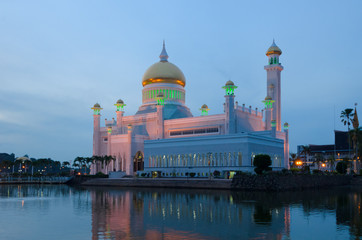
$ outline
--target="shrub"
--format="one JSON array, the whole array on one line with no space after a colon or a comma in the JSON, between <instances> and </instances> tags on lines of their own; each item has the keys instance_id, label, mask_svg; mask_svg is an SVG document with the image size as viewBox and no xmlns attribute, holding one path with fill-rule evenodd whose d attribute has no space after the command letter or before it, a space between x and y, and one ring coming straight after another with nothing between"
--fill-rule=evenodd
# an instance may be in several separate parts
<instances>
[{"instance_id":1,"label":"shrub","mask_svg":"<svg viewBox=\"0 0 362 240\"><path fill-rule=\"evenodd\" d=\"M301 169L297 168L291 168L290 170L293 174L301 172Z\"/></svg>"},{"instance_id":2,"label":"shrub","mask_svg":"<svg viewBox=\"0 0 362 240\"><path fill-rule=\"evenodd\" d=\"M337 163L336 167L336 171L341 174L346 174L347 172L347 164L345 162L341 161Z\"/></svg>"},{"instance_id":3,"label":"shrub","mask_svg":"<svg viewBox=\"0 0 362 240\"><path fill-rule=\"evenodd\" d=\"M309 175L310 171L310 167L308 166L303 166L301 170L303 173L308 173Z\"/></svg>"},{"instance_id":4,"label":"shrub","mask_svg":"<svg viewBox=\"0 0 362 240\"><path fill-rule=\"evenodd\" d=\"M193 177L197 174L193 172L189 174L191 178L192 177Z\"/></svg>"},{"instance_id":5,"label":"shrub","mask_svg":"<svg viewBox=\"0 0 362 240\"><path fill-rule=\"evenodd\" d=\"M261 174L266 171L271 171L271 169L269 166L272 164L270 156L266 154L259 154L255 156L254 159L253 165L256 167L254 170L257 174Z\"/></svg>"},{"instance_id":6,"label":"shrub","mask_svg":"<svg viewBox=\"0 0 362 240\"><path fill-rule=\"evenodd\" d=\"M317 169L314 169L313 172L313 174L322 174L322 171Z\"/></svg>"},{"instance_id":7,"label":"shrub","mask_svg":"<svg viewBox=\"0 0 362 240\"><path fill-rule=\"evenodd\" d=\"M189 173L187 172L186 171L185 176L189 176Z\"/></svg>"},{"instance_id":8,"label":"shrub","mask_svg":"<svg viewBox=\"0 0 362 240\"><path fill-rule=\"evenodd\" d=\"M213 172L213 174L215 177L219 177L220 175L220 171L216 170Z\"/></svg>"},{"instance_id":9,"label":"shrub","mask_svg":"<svg viewBox=\"0 0 362 240\"><path fill-rule=\"evenodd\" d=\"M148 174L145 173L141 173L141 177L144 177Z\"/></svg>"},{"instance_id":10,"label":"shrub","mask_svg":"<svg viewBox=\"0 0 362 240\"><path fill-rule=\"evenodd\" d=\"M107 175L101 172L99 172L95 174L95 176L100 177L106 177Z\"/></svg>"}]
</instances>

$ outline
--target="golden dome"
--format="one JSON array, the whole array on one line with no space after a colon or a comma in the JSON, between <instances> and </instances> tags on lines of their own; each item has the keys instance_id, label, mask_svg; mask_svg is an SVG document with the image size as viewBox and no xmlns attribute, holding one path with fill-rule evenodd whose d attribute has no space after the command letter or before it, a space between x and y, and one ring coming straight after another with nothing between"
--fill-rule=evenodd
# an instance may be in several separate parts
<instances>
[{"instance_id":1,"label":"golden dome","mask_svg":"<svg viewBox=\"0 0 362 240\"><path fill-rule=\"evenodd\" d=\"M269 96L268 95L265 99L265 101L270 100L271 100L273 99Z\"/></svg>"},{"instance_id":2,"label":"golden dome","mask_svg":"<svg viewBox=\"0 0 362 240\"><path fill-rule=\"evenodd\" d=\"M100 104L96 103L96 105L95 103L93 107L96 108L100 108Z\"/></svg>"},{"instance_id":3,"label":"golden dome","mask_svg":"<svg viewBox=\"0 0 362 240\"><path fill-rule=\"evenodd\" d=\"M205 104L204 103L201 107L201 109L208 109L208 106Z\"/></svg>"},{"instance_id":4,"label":"golden dome","mask_svg":"<svg viewBox=\"0 0 362 240\"><path fill-rule=\"evenodd\" d=\"M145 73L142 80L142 85L144 86L148 84L155 83L171 83L178 84L184 87L186 82L185 77L181 70L175 65L167 61L160 61L150 66Z\"/></svg>"},{"instance_id":5,"label":"golden dome","mask_svg":"<svg viewBox=\"0 0 362 240\"><path fill-rule=\"evenodd\" d=\"M157 83L169 83L178 84L184 87L186 82L185 77L181 70L175 65L169 62L168 61L168 55L165 48L165 42L163 42L163 48L161 53L159 57L160 57L160 62L158 62L150 66L146 71L143 77L142 81L142 85L144 86L148 84Z\"/></svg>"},{"instance_id":6,"label":"golden dome","mask_svg":"<svg viewBox=\"0 0 362 240\"><path fill-rule=\"evenodd\" d=\"M281 49L276 45L274 39L272 44L267 51L266 54L268 56L272 54L274 54L281 55L282 53Z\"/></svg>"},{"instance_id":7,"label":"golden dome","mask_svg":"<svg viewBox=\"0 0 362 240\"><path fill-rule=\"evenodd\" d=\"M121 99L120 99L115 103L118 104L124 104L123 100Z\"/></svg>"}]
</instances>

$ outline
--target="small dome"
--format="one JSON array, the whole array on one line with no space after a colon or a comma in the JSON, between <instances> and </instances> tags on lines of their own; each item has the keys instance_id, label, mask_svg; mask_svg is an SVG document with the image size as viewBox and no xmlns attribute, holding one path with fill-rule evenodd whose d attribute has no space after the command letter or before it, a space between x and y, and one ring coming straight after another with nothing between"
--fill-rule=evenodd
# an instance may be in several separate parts
<instances>
[{"instance_id":1,"label":"small dome","mask_svg":"<svg viewBox=\"0 0 362 240\"><path fill-rule=\"evenodd\" d=\"M100 104L96 103L96 105L95 103L93 107L96 108L100 108Z\"/></svg>"},{"instance_id":2,"label":"small dome","mask_svg":"<svg viewBox=\"0 0 362 240\"><path fill-rule=\"evenodd\" d=\"M234 86L234 83L230 80L226 82L225 86Z\"/></svg>"},{"instance_id":3,"label":"small dome","mask_svg":"<svg viewBox=\"0 0 362 240\"><path fill-rule=\"evenodd\" d=\"M270 100L271 100L273 99L269 96L268 95L265 99L265 101Z\"/></svg>"},{"instance_id":4,"label":"small dome","mask_svg":"<svg viewBox=\"0 0 362 240\"><path fill-rule=\"evenodd\" d=\"M290 125L287 123L288 122L284 123L284 127L288 127Z\"/></svg>"},{"instance_id":5,"label":"small dome","mask_svg":"<svg viewBox=\"0 0 362 240\"><path fill-rule=\"evenodd\" d=\"M122 99L118 99L120 100L117 100L117 104L124 104L123 100Z\"/></svg>"},{"instance_id":6,"label":"small dome","mask_svg":"<svg viewBox=\"0 0 362 240\"><path fill-rule=\"evenodd\" d=\"M204 103L201 107L201 109L208 109L208 106L205 104Z\"/></svg>"},{"instance_id":7,"label":"small dome","mask_svg":"<svg viewBox=\"0 0 362 240\"><path fill-rule=\"evenodd\" d=\"M268 56L272 54L274 54L281 55L282 53L281 49L276 45L274 39L272 44L267 51L266 54Z\"/></svg>"}]
</instances>

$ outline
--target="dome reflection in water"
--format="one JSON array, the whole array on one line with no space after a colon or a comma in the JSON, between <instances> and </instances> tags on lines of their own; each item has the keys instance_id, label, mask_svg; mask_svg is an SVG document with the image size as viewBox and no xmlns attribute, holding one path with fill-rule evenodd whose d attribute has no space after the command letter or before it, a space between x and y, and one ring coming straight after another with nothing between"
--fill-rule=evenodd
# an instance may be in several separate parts
<instances>
[{"instance_id":1,"label":"dome reflection in water","mask_svg":"<svg viewBox=\"0 0 362 240\"><path fill-rule=\"evenodd\" d=\"M362 218L360 212L362 190L347 187L316 191L274 193L252 192L235 192L227 191L178 189L156 189L76 188L66 186L36 185L0 185L0 229L1 239L147 239L285 239L359 239L362 232Z\"/></svg>"}]
</instances>

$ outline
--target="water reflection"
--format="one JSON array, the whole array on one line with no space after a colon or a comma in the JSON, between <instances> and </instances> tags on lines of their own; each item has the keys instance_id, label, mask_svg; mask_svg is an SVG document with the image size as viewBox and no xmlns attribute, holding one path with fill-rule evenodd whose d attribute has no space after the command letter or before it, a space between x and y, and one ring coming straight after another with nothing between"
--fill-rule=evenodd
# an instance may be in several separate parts
<instances>
[{"instance_id":1,"label":"water reflection","mask_svg":"<svg viewBox=\"0 0 362 240\"><path fill-rule=\"evenodd\" d=\"M289 239L298 235L296 223L302 221L302 230L304 224L316 216L321 217L332 228L335 221L342 228L337 228L339 236L334 239L358 239L361 235L361 220L360 207L362 194L360 190L345 188L338 188L330 190L277 193L214 191L200 190L162 190L148 189L126 190L109 189L105 190L99 189L92 189L92 233L93 239ZM306 232L316 239L325 239L326 233L322 231L318 232ZM302 211L302 215L291 216L291 211ZM295 232L291 234L291 225L294 226ZM349 232L342 227L348 227ZM304 229L309 229L305 224ZM332 231L330 236L335 236ZM313 227L318 229L318 225Z\"/></svg>"},{"instance_id":2,"label":"water reflection","mask_svg":"<svg viewBox=\"0 0 362 240\"><path fill-rule=\"evenodd\" d=\"M1 239L24 239L24 232L29 239L68 239L221 239L360 239L362 234L362 218L361 214L362 190L345 187L321 191L312 191L277 193L217 191L199 190L152 189L81 188L71 188L66 186L36 185L0 185L0 233ZM21 226L23 231L18 231L19 222L29 223Z\"/></svg>"},{"instance_id":3,"label":"water reflection","mask_svg":"<svg viewBox=\"0 0 362 240\"><path fill-rule=\"evenodd\" d=\"M92 189L92 231L93 239L282 239L282 236L288 236L290 223L289 208L282 205L273 208L265 204L249 200L239 201L240 196L228 191L221 191L183 190L147 190L129 191Z\"/></svg>"}]
</instances>

